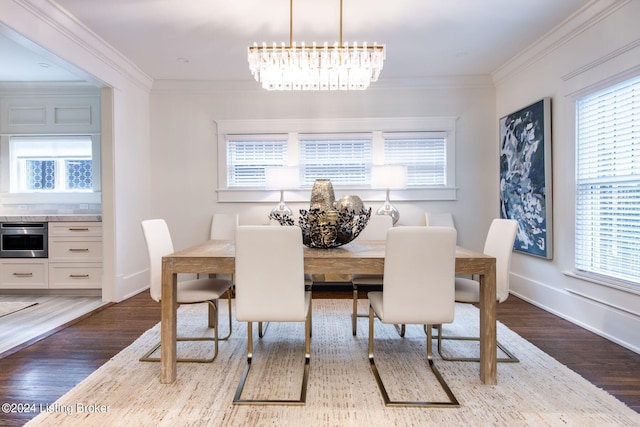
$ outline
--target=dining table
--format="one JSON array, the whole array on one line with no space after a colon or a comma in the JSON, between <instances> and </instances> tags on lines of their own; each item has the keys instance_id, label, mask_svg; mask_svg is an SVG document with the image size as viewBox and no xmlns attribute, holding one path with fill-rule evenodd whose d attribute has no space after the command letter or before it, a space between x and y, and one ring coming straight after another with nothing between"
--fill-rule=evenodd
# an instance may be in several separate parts
<instances>
[{"instance_id":1,"label":"dining table","mask_svg":"<svg viewBox=\"0 0 640 427\"><path fill-rule=\"evenodd\" d=\"M162 258L161 316L160 379L161 383L174 383L177 375L177 293L178 274L188 273L231 274L235 273L235 241L225 240L210 240L205 242L167 255ZM496 290L496 259L483 253L457 246L455 269L457 275L474 275L478 277L480 297L479 307L480 327L480 351L479 374L481 382L488 385L497 385ZM342 246L330 249L304 247L304 272L310 274L383 274L386 241L362 241L356 240Z\"/></svg>"}]
</instances>

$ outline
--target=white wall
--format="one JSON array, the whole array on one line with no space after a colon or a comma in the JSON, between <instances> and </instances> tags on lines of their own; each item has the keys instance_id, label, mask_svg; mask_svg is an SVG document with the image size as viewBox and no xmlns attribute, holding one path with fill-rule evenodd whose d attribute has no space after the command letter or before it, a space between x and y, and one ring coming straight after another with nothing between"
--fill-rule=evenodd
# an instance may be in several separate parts
<instances>
[{"instance_id":1,"label":"white wall","mask_svg":"<svg viewBox=\"0 0 640 427\"><path fill-rule=\"evenodd\" d=\"M633 292L616 289L576 278L567 274L573 272L574 253L575 99L586 91L640 74L640 27L637 22L640 12L640 1L601 1L594 4L582 14L504 66L494 74L496 81L496 115L494 120L547 96L552 97L553 214L554 258L549 261L517 253L513 255L511 286L513 293L569 320L640 353L640 290Z\"/></svg>"},{"instance_id":2,"label":"white wall","mask_svg":"<svg viewBox=\"0 0 640 427\"><path fill-rule=\"evenodd\" d=\"M0 22L12 31L28 40L31 47L37 48L42 55L54 55L68 62L82 72L82 77L102 88L102 95L112 99L102 99L102 165L104 260L103 299L110 301L119 301L148 286L148 262L139 222L150 214L149 121L149 90L151 86L151 79L80 24L58 9L53 3L36 0L26 0L22 2L3 2Z\"/></svg>"},{"instance_id":3,"label":"white wall","mask_svg":"<svg viewBox=\"0 0 640 427\"><path fill-rule=\"evenodd\" d=\"M414 82L409 85L379 81L363 92L267 92L254 82L244 84L232 83L226 84L155 81L151 97L153 214L166 219L173 234L176 249L204 241L208 237L211 216L214 212L239 211L241 223L264 223L275 201L264 203L217 203L217 141L215 121L234 119L299 119L393 117L427 117L458 116L456 134L457 145L456 154L458 200L451 202L393 202L400 211L402 224L424 224L424 210L453 212L459 231L459 242L481 250L490 219L498 214L496 159L495 155L496 129L494 122L494 87L488 78L470 77ZM308 208L308 204L288 203L292 209ZM380 201L371 204L374 209L381 205ZM336 190L336 197L344 195Z\"/></svg>"}]
</instances>

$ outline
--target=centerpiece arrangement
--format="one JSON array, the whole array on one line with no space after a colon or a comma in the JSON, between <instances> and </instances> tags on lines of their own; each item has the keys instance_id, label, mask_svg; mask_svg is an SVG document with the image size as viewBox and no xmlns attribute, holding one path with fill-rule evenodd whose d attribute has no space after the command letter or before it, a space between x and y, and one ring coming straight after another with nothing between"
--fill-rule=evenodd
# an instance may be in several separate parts
<instances>
[{"instance_id":1,"label":"centerpiece arrangement","mask_svg":"<svg viewBox=\"0 0 640 427\"><path fill-rule=\"evenodd\" d=\"M314 248L332 248L341 246L350 242L358 236L368 223L371 213L371 208L365 209L361 200L358 196L351 195L343 197L336 202L333 187L329 179L317 179L312 187L310 210L300 209L299 225L302 230L303 236L303 242L306 246ZM296 225L294 220L289 214L270 213L269 218L278 222L282 225Z\"/></svg>"}]
</instances>

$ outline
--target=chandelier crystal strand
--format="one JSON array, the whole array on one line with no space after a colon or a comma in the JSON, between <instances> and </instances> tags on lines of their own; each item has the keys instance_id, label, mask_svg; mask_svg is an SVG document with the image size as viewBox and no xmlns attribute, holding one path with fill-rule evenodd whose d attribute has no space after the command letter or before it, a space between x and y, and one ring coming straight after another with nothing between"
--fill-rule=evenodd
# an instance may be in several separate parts
<instances>
[{"instance_id":1,"label":"chandelier crystal strand","mask_svg":"<svg viewBox=\"0 0 640 427\"><path fill-rule=\"evenodd\" d=\"M288 46L283 43L279 46L274 43L269 47L265 42L260 46L256 43L248 48L248 59L250 70L256 81L261 83L263 88L269 90L364 90L373 82L378 80L386 54L386 46L375 43L371 47L365 42L359 47L356 41L351 46L346 42L342 44L342 0L340 4L340 41L330 47L326 41L321 48L314 43L308 47L303 41L299 46L292 40L292 0L290 4L290 42Z\"/></svg>"}]
</instances>

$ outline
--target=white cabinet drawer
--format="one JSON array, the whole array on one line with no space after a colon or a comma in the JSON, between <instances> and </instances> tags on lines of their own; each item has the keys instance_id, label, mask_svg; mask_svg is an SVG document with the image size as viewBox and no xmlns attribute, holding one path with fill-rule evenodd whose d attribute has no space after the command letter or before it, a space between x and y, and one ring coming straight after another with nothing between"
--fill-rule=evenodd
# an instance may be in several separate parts
<instances>
[{"instance_id":1,"label":"white cabinet drawer","mask_svg":"<svg viewBox=\"0 0 640 427\"><path fill-rule=\"evenodd\" d=\"M71 261L86 262L102 262L102 239L94 237L54 237L49 239L49 262L67 262Z\"/></svg>"},{"instance_id":2,"label":"white cabinet drawer","mask_svg":"<svg viewBox=\"0 0 640 427\"><path fill-rule=\"evenodd\" d=\"M48 263L46 259L5 259L0 261L0 288L9 289L44 289L48 288Z\"/></svg>"},{"instance_id":3,"label":"white cabinet drawer","mask_svg":"<svg viewBox=\"0 0 640 427\"><path fill-rule=\"evenodd\" d=\"M53 264L49 264L49 288L54 289L100 289L102 286L102 266L99 262L93 265L89 264L85 265L74 263L57 263Z\"/></svg>"},{"instance_id":4,"label":"white cabinet drawer","mask_svg":"<svg viewBox=\"0 0 640 427\"><path fill-rule=\"evenodd\" d=\"M69 237L67 236L92 237L102 237L102 222L49 222L48 227L48 232L50 237L62 236Z\"/></svg>"}]
</instances>

